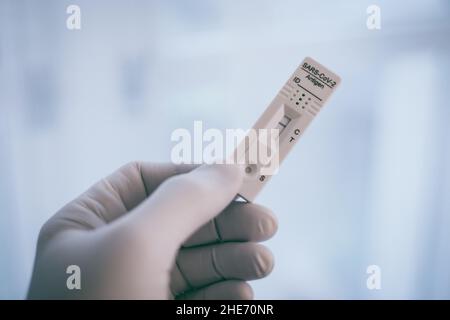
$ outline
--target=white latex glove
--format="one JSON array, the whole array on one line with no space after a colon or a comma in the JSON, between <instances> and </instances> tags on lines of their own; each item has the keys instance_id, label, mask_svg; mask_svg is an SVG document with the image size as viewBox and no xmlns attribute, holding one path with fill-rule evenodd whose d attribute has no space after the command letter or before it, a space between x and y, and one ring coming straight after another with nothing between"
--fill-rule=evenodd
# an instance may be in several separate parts
<instances>
[{"instance_id":1,"label":"white latex glove","mask_svg":"<svg viewBox=\"0 0 450 320\"><path fill-rule=\"evenodd\" d=\"M42 227L39 237L33 274L28 294L28 298L119 298L156 299L177 298L200 299L247 299L253 296L251 288L245 281L265 277L273 268L273 258L267 248L254 242L268 239L275 233L277 226L275 218L268 209L255 204L232 202L242 182L242 170L234 166L222 165L203 166L196 168L184 165L140 163L134 162L123 167L108 177L100 181L79 197L65 206ZM81 270L81 290L69 290L66 285L67 277L66 270L69 265L78 265Z\"/></svg>"}]
</instances>

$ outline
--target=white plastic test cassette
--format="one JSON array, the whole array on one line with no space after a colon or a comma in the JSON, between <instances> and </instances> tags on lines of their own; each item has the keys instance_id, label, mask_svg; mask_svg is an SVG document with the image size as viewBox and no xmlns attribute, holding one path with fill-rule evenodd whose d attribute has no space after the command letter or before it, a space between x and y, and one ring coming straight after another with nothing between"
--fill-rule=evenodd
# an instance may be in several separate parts
<instances>
[{"instance_id":1,"label":"white plastic test cassette","mask_svg":"<svg viewBox=\"0 0 450 320\"><path fill-rule=\"evenodd\" d=\"M307 57L288 80L261 116L235 151L234 155L243 166L245 173L245 180L238 195L248 201L253 201L272 175L277 171L278 167L302 135L307 127L320 111L340 82L340 78L335 74L311 58ZM265 146L270 150L268 161L263 161L258 157L257 161L253 161L250 152L260 151L261 146ZM276 137L271 140L277 144L269 143L266 134L263 140L260 128L277 133ZM250 136L250 131L258 133Z\"/></svg>"}]
</instances>

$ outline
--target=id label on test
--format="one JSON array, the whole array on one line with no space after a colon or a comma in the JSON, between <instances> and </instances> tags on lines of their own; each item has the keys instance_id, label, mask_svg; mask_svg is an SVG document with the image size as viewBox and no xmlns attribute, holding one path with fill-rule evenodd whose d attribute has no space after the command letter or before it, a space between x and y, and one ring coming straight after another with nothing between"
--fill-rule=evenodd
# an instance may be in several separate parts
<instances>
[{"instance_id":1,"label":"id label on test","mask_svg":"<svg viewBox=\"0 0 450 320\"><path fill-rule=\"evenodd\" d=\"M269 164L256 161L256 163L248 162L250 150L256 150L252 146L259 145L262 139L259 135L255 137L246 137L234 155L239 159L244 159L245 176L243 184L238 194L247 201L253 201L258 194L271 177L270 170L263 170L276 164L276 170L304 132L307 127L319 112L340 83L340 77L311 58L307 57L295 71L284 85L253 127L254 131L262 131L258 129L276 129L277 135L277 148L271 148L271 160Z\"/></svg>"}]
</instances>

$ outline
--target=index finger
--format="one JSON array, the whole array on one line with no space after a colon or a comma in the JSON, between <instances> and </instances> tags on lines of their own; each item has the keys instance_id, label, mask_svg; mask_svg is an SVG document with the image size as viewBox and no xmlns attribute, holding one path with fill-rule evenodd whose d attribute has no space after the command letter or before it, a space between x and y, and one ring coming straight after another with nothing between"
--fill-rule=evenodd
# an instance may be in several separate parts
<instances>
[{"instance_id":1,"label":"index finger","mask_svg":"<svg viewBox=\"0 0 450 320\"><path fill-rule=\"evenodd\" d=\"M240 202L235 201L230 204L222 213L212 219L193 234L183 245L183 247L190 247L215 243L234 241L252 241L257 242L266 240L272 237L275 233L277 229L277 221L271 210L263 206L257 204Z\"/></svg>"}]
</instances>

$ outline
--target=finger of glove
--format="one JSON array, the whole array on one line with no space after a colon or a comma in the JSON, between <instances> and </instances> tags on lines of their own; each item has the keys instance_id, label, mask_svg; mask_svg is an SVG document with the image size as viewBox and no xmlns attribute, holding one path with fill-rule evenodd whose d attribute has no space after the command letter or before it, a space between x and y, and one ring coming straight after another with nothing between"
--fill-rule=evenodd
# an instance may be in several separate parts
<instances>
[{"instance_id":1,"label":"finger of glove","mask_svg":"<svg viewBox=\"0 0 450 320\"><path fill-rule=\"evenodd\" d=\"M217 244L180 250L174 267L171 274L171 289L174 294L178 294L190 290L205 286L220 281L233 279L244 280L252 280L261 278L267 276L273 268L274 262L272 254L265 246L255 243L229 243Z\"/></svg>"},{"instance_id":2,"label":"finger of glove","mask_svg":"<svg viewBox=\"0 0 450 320\"><path fill-rule=\"evenodd\" d=\"M247 282L238 280L227 280L216 283L210 285L199 289L187 292L181 295L176 297L176 299L197 300L252 300L254 295L251 286Z\"/></svg>"},{"instance_id":3,"label":"finger of glove","mask_svg":"<svg viewBox=\"0 0 450 320\"><path fill-rule=\"evenodd\" d=\"M277 229L277 221L271 210L258 204L239 202L233 202L219 215L206 223L187 240L182 246L189 247L213 243L233 241L253 241L257 242L266 240L272 237L275 233Z\"/></svg>"}]
</instances>

